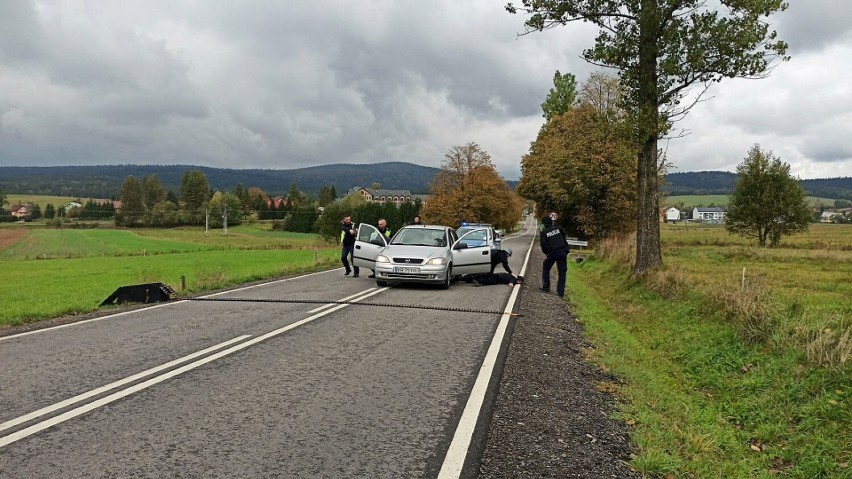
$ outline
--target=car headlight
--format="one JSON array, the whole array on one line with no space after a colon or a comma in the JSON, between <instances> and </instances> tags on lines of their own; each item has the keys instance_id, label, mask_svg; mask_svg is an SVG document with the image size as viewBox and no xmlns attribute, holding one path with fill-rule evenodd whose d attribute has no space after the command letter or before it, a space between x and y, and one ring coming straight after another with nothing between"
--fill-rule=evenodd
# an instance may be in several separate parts
<instances>
[{"instance_id":1,"label":"car headlight","mask_svg":"<svg viewBox=\"0 0 852 479\"><path fill-rule=\"evenodd\" d=\"M390 259L386 256L380 255L378 255L376 259L376 263L390 263Z\"/></svg>"},{"instance_id":2,"label":"car headlight","mask_svg":"<svg viewBox=\"0 0 852 479\"><path fill-rule=\"evenodd\" d=\"M442 257L436 257L438 258L433 258L427 261L426 264L429 265L442 265L446 263L446 258Z\"/></svg>"}]
</instances>

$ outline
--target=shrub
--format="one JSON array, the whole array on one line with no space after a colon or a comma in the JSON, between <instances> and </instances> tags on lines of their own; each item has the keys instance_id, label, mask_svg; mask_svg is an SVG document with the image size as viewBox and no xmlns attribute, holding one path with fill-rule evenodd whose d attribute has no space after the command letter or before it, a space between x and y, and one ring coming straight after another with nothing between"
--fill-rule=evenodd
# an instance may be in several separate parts
<instances>
[{"instance_id":1,"label":"shrub","mask_svg":"<svg viewBox=\"0 0 852 479\"><path fill-rule=\"evenodd\" d=\"M836 317L815 331L805 331L799 330L799 336L803 338L803 347L810 362L834 369L841 369L852 364L852 326L852 317L838 313Z\"/></svg>"},{"instance_id":2,"label":"shrub","mask_svg":"<svg viewBox=\"0 0 852 479\"><path fill-rule=\"evenodd\" d=\"M753 344L767 341L774 333L777 325L775 305L763 280L759 277L755 277L746 282L722 287L709 291L709 298L719 309L723 311L728 319L738 330L746 342Z\"/></svg>"},{"instance_id":3,"label":"shrub","mask_svg":"<svg viewBox=\"0 0 852 479\"><path fill-rule=\"evenodd\" d=\"M598 253L605 259L612 261L618 264L629 266L632 270L635 264L635 233L630 235L609 237L601 241L597 248Z\"/></svg>"},{"instance_id":4,"label":"shrub","mask_svg":"<svg viewBox=\"0 0 852 479\"><path fill-rule=\"evenodd\" d=\"M691 289L688 274L677 266L666 266L658 270L651 272L648 284L651 289L667 299L674 299L688 293Z\"/></svg>"}]
</instances>

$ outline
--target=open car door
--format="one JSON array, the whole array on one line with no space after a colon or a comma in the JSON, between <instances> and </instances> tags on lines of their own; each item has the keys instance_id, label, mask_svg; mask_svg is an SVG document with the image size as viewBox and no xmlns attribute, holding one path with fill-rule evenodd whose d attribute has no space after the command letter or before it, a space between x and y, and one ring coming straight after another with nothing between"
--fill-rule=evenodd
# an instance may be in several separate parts
<instances>
[{"instance_id":1,"label":"open car door","mask_svg":"<svg viewBox=\"0 0 852 479\"><path fill-rule=\"evenodd\" d=\"M489 232L487 228L477 228L466 233L457 240L452 247L453 259L453 271L454 275L485 273L491 272L491 245L487 240Z\"/></svg>"},{"instance_id":2,"label":"open car door","mask_svg":"<svg viewBox=\"0 0 852 479\"><path fill-rule=\"evenodd\" d=\"M356 240L353 258L353 262L355 266L362 267L374 270L376 258L387 244L386 238L379 232L377 228L369 224L361 223L358 228L358 232Z\"/></svg>"}]
</instances>

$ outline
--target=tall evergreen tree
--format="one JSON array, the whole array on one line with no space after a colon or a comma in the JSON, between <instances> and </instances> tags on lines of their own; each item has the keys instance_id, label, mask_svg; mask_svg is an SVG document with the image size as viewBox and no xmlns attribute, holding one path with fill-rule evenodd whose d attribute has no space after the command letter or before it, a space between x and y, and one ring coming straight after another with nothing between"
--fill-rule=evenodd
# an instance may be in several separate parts
<instances>
[{"instance_id":1,"label":"tall evergreen tree","mask_svg":"<svg viewBox=\"0 0 852 479\"><path fill-rule=\"evenodd\" d=\"M196 170L185 172L181 179L180 199L182 208L186 215L187 221L191 224L199 224L204 221L205 213L205 207L212 196L212 193L207 179L203 172Z\"/></svg>"},{"instance_id":2,"label":"tall evergreen tree","mask_svg":"<svg viewBox=\"0 0 852 479\"><path fill-rule=\"evenodd\" d=\"M141 183L143 191L143 202L146 210L150 210L155 205L166 199L166 192L157 175L154 173L144 176Z\"/></svg>"},{"instance_id":3,"label":"tall evergreen tree","mask_svg":"<svg viewBox=\"0 0 852 479\"><path fill-rule=\"evenodd\" d=\"M122 186L120 197L122 203L122 207L116 217L116 224L120 226L136 226L142 218L144 213L143 192L141 184L137 178L131 175L126 178Z\"/></svg>"},{"instance_id":4,"label":"tall evergreen tree","mask_svg":"<svg viewBox=\"0 0 852 479\"><path fill-rule=\"evenodd\" d=\"M320 190L318 196L318 202L319 206L325 206L332 203L336 200L336 192L334 186L323 186Z\"/></svg>"}]
</instances>

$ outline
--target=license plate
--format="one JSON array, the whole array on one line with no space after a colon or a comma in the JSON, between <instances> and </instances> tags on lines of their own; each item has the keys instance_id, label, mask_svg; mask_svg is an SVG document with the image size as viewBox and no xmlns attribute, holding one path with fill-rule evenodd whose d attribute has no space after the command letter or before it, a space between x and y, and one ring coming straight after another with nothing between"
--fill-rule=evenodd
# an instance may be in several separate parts
<instances>
[{"instance_id":1,"label":"license plate","mask_svg":"<svg viewBox=\"0 0 852 479\"><path fill-rule=\"evenodd\" d=\"M420 268L416 267L394 267L393 271L395 272L393 273L414 274L419 274L420 272Z\"/></svg>"}]
</instances>

